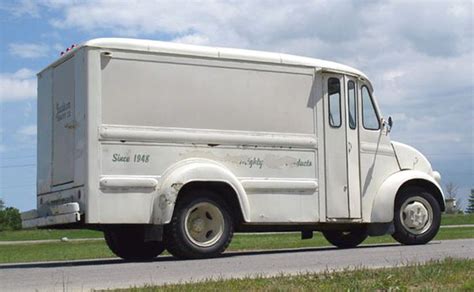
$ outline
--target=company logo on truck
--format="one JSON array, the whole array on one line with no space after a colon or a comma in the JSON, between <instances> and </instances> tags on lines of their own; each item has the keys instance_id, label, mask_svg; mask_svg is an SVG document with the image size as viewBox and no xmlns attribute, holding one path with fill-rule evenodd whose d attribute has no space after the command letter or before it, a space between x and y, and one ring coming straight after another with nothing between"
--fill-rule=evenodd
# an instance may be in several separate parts
<instances>
[{"instance_id":1,"label":"company logo on truck","mask_svg":"<svg viewBox=\"0 0 474 292\"><path fill-rule=\"evenodd\" d=\"M56 113L55 117L57 122L59 122L66 118L72 117L71 116L71 102L64 102L60 103L56 103L55 109L56 107Z\"/></svg>"},{"instance_id":2,"label":"company logo on truck","mask_svg":"<svg viewBox=\"0 0 474 292\"><path fill-rule=\"evenodd\" d=\"M257 168L261 169L265 165L265 161L264 160L257 157L254 157L250 158L246 159L248 160L243 160L239 161L239 165L247 166L249 168ZM285 166L300 167L311 167L313 163L309 160L304 160L298 159L298 160L289 164L285 164Z\"/></svg>"}]
</instances>

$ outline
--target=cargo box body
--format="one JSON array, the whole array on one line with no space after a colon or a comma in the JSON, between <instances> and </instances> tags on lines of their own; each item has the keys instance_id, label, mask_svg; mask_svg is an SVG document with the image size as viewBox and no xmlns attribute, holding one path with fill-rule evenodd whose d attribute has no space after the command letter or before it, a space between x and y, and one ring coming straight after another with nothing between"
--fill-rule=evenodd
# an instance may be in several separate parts
<instances>
[{"instance_id":1,"label":"cargo box body","mask_svg":"<svg viewBox=\"0 0 474 292\"><path fill-rule=\"evenodd\" d=\"M41 216L55 215L49 208L58 204L77 203L84 223L161 223L163 219L152 216L159 181L170 167L180 162L198 158L221 164L243 183L249 185L248 193L258 193L268 185L279 183L277 196L264 191L258 196L249 196L245 204L264 205L271 195L275 205L285 206L284 210L270 209L263 213L257 208L245 214L248 220L274 222L291 220L295 222L316 221L318 217L317 172L316 128L313 108L307 106L311 93L315 72L312 67L252 63L239 60L225 60L134 52L83 46L38 74L38 211Z\"/></svg>"}]
</instances>

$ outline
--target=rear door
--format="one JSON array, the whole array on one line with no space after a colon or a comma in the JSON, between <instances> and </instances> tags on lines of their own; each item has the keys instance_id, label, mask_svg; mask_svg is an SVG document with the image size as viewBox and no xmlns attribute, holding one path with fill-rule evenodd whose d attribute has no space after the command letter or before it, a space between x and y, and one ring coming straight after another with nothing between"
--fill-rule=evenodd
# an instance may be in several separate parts
<instances>
[{"instance_id":1,"label":"rear door","mask_svg":"<svg viewBox=\"0 0 474 292\"><path fill-rule=\"evenodd\" d=\"M54 186L72 183L74 178L74 155L75 135L74 131L75 125L74 99L75 89L75 73L74 62L75 58L70 58L53 69L53 99L52 97L53 105L53 121L52 166L52 185Z\"/></svg>"}]
</instances>

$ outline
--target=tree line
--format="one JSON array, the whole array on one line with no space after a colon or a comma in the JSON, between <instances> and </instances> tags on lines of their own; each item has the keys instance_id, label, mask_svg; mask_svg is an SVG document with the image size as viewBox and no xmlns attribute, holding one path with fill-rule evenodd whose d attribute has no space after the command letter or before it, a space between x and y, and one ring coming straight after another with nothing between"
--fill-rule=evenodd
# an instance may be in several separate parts
<instances>
[{"instance_id":1,"label":"tree line","mask_svg":"<svg viewBox=\"0 0 474 292\"><path fill-rule=\"evenodd\" d=\"M20 213L18 209L13 207L6 207L4 202L1 198L0 201L0 233L1 231L12 230L18 230L22 228L21 222L21 218Z\"/></svg>"}]
</instances>

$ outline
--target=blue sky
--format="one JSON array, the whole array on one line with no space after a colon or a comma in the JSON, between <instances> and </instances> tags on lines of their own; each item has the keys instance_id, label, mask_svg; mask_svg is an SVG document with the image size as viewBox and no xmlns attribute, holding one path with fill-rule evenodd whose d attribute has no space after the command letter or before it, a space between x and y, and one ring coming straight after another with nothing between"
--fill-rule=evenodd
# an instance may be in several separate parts
<instances>
[{"instance_id":1,"label":"blue sky","mask_svg":"<svg viewBox=\"0 0 474 292\"><path fill-rule=\"evenodd\" d=\"M392 139L412 145L424 153L443 177L443 183L452 182L459 186L459 196L465 200L470 188L474 187L474 94L473 5L471 1L386 1L134 1L75 1L55 0L15 1L1 0L0 5L0 196L8 204L23 210L35 208L36 146L36 73L57 58L61 50L73 44L97 37L134 37L197 44L244 48L282 52L331 60L353 66L365 72L371 79L384 114L393 116L395 124L391 135Z\"/></svg>"}]
</instances>

